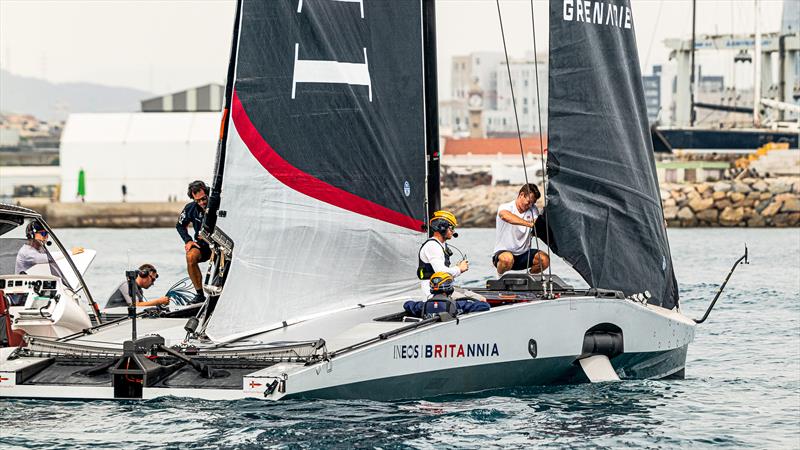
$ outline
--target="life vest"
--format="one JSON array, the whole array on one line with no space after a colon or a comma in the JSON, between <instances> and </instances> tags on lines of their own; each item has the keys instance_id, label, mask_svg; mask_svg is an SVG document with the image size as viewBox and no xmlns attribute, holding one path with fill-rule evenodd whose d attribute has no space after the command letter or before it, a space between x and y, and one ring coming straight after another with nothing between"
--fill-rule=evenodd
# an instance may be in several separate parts
<instances>
[{"instance_id":1,"label":"life vest","mask_svg":"<svg viewBox=\"0 0 800 450\"><path fill-rule=\"evenodd\" d=\"M421 250L429 241L434 241L441 246L444 254L445 266L450 267L450 256L452 253L446 243L442 244L436 238L430 238L423 243L418 252L418 266L417 275L420 280L428 280L436 272L431 264L423 262L421 258Z\"/></svg>"},{"instance_id":2,"label":"life vest","mask_svg":"<svg viewBox=\"0 0 800 450\"><path fill-rule=\"evenodd\" d=\"M422 318L429 318L439 314L448 313L451 317L455 317L458 314L456 302L445 294L436 294L424 302L421 313Z\"/></svg>"}]
</instances>

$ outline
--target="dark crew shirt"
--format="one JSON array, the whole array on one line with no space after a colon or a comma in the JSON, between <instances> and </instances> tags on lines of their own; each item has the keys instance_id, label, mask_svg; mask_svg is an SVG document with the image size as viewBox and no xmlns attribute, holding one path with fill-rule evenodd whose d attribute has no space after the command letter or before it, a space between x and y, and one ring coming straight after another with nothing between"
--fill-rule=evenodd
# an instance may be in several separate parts
<instances>
[{"instance_id":1,"label":"dark crew shirt","mask_svg":"<svg viewBox=\"0 0 800 450\"><path fill-rule=\"evenodd\" d=\"M199 233L201 229L205 214L205 210L195 202L189 202L183 209L179 217L176 227L177 230L184 243L194 240L196 243L199 237ZM194 237L190 236L187 230L188 224L191 224L194 230Z\"/></svg>"},{"instance_id":2,"label":"dark crew shirt","mask_svg":"<svg viewBox=\"0 0 800 450\"><path fill-rule=\"evenodd\" d=\"M127 306L131 304L132 300L131 296L129 295L128 282L125 281L112 293L107 302L104 308L112 308L116 307ZM143 291L142 291L141 287L135 284L135 288L134 297L137 302L141 302L144 301Z\"/></svg>"}]
</instances>

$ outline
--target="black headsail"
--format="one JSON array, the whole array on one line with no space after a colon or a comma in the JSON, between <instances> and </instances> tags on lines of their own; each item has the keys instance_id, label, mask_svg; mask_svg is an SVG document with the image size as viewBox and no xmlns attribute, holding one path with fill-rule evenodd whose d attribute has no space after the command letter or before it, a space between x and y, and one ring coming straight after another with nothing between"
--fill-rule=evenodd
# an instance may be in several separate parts
<instances>
[{"instance_id":1,"label":"black headsail","mask_svg":"<svg viewBox=\"0 0 800 450\"><path fill-rule=\"evenodd\" d=\"M550 17L548 158L547 171L549 176L547 216L557 254L571 264L591 287L620 290L629 295L650 291L650 302L670 309L678 305L678 291L667 238L648 124L630 2L626 0L550 0Z\"/></svg>"}]
</instances>

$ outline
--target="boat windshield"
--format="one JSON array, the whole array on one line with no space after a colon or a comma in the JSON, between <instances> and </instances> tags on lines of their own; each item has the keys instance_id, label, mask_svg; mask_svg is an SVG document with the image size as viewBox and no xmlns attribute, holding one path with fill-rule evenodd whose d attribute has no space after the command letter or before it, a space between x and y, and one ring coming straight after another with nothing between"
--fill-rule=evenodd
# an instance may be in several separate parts
<instances>
[{"instance_id":1,"label":"boat windshield","mask_svg":"<svg viewBox=\"0 0 800 450\"><path fill-rule=\"evenodd\" d=\"M33 247L25 235L26 226L34 219L26 219L18 216L0 215L0 275L15 275L23 272L29 275L52 275L60 277L63 284L71 289L71 286L58 263L57 259L63 259L63 256L56 246L49 246L50 238L47 244Z\"/></svg>"}]
</instances>

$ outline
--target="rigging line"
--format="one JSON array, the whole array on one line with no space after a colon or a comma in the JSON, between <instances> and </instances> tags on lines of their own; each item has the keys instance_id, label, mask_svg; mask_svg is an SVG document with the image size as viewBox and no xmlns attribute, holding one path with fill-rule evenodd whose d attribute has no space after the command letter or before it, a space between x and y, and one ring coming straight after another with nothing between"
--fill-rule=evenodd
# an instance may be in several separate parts
<instances>
[{"instance_id":1,"label":"rigging line","mask_svg":"<svg viewBox=\"0 0 800 450\"><path fill-rule=\"evenodd\" d=\"M542 183L543 189L544 211L547 212L547 189L548 179L544 159L544 151L542 141L543 134L539 83L538 70L538 58L536 41L535 24L534 5L533 0L530 1L534 59L537 111L539 130L539 141L540 159L542 170ZM548 268L548 278L552 281L552 274L550 246L550 230L548 222L546 220L545 225L547 244ZM538 235L534 226L532 231L536 234L537 244L537 251L539 251L538 240ZM552 283L548 283L550 286L552 297Z\"/></svg>"},{"instance_id":2,"label":"rigging line","mask_svg":"<svg viewBox=\"0 0 800 450\"><path fill-rule=\"evenodd\" d=\"M522 161L525 180L526 187L529 183L525 156L518 116L514 91L507 48L501 11L500 8L499 0L496 0L496 3L499 21L507 71L513 109L515 118L515 122ZM527 263L530 267L532 258L534 257L528 252L529 259ZM535 233L535 224L531 229L531 237L534 237ZM537 253L540 253L538 239L536 239L536 245ZM539 70L535 66L534 71ZM540 144L541 142L541 133L540 135Z\"/></svg>"},{"instance_id":3,"label":"rigging line","mask_svg":"<svg viewBox=\"0 0 800 450\"><path fill-rule=\"evenodd\" d=\"M730 0L730 13L731 11L730 18L731 22L730 23L731 26L730 31L731 36L735 33L736 29L734 25L734 9L735 11L734 4L734 0Z\"/></svg>"},{"instance_id":4,"label":"rigging line","mask_svg":"<svg viewBox=\"0 0 800 450\"><path fill-rule=\"evenodd\" d=\"M447 247L455 249L460 255L462 259L462 260L466 260L466 256L464 252L463 252L457 247L451 244L447 244Z\"/></svg>"},{"instance_id":5,"label":"rigging line","mask_svg":"<svg viewBox=\"0 0 800 450\"><path fill-rule=\"evenodd\" d=\"M660 22L660 17L662 10L663 4L663 0L660 0L656 18L656 23L648 48L645 59L645 63L644 67L646 68L650 67L649 64L649 60L651 53L652 47L655 40L655 37L657 33Z\"/></svg>"}]
</instances>

